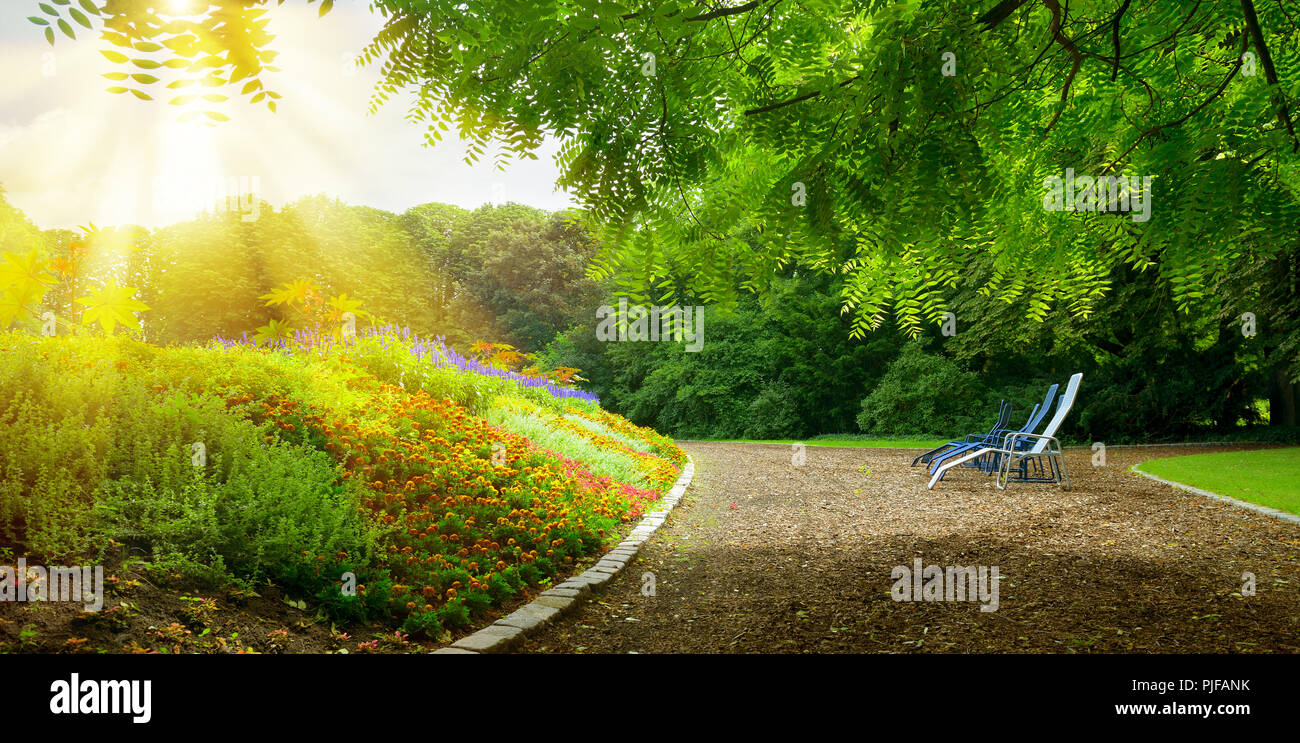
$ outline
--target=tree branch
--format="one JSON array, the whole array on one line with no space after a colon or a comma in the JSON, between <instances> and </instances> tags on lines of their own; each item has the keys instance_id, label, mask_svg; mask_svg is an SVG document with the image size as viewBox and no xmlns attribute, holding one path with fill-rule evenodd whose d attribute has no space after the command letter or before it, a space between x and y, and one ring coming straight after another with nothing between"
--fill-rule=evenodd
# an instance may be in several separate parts
<instances>
[{"instance_id":1,"label":"tree branch","mask_svg":"<svg viewBox=\"0 0 1300 743\"><path fill-rule=\"evenodd\" d=\"M771 0L753 0L740 6L718 8L709 12L681 19L685 22L706 22L721 17L746 13ZM620 20L629 20L641 17L641 12L629 12L620 16ZM664 15L671 18L677 12Z\"/></svg>"},{"instance_id":2,"label":"tree branch","mask_svg":"<svg viewBox=\"0 0 1300 743\"><path fill-rule=\"evenodd\" d=\"M704 14L688 17L682 20L689 22L706 22L721 17L740 14L750 11L767 2L767 0L754 0L739 6L719 8Z\"/></svg>"},{"instance_id":3,"label":"tree branch","mask_svg":"<svg viewBox=\"0 0 1300 743\"><path fill-rule=\"evenodd\" d=\"M1112 38L1114 53L1114 60L1111 81L1116 82L1120 66L1121 53L1120 42L1120 26L1121 20L1132 0L1125 0L1114 17L1112 31Z\"/></svg>"},{"instance_id":4,"label":"tree branch","mask_svg":"<svg viewBox=\"0 0 1300 743\"><path fill-rule=\"evenodd\" d=\"M820 96L822 91L813 91L793 98L759 107L745 110L743 114L747 116L760 114L775 110Z\"/></svg>"},{"instance_id":5,"label":"tree branch","mask_svg":"<svg viewBox=\"0 0 1300 743\"><path fill-rule=\"evenodd\" d=\"M1300 151L1300 140L1297 139L1292 120L1287 105L1285 95L1280 86L1269 50L1266 45L1258 20L1252 0L1240 0L1246 23L1265 72L1267 83L1273 88L1275 102L1278 106L1278 119L1286 128L1295 143L1293 152Z\"/></svg>"},{"instance_id":6,"label":"tree branch","mask_svg":"<svg viewBox=\"0 0 1300 743\"><path fill-rule=\"evenodd\" d=\"M1204 109L1212 102L1219 98L1228 85L1235 77L1240 70L1242 65L1241 54L1245 51L1246 40L1243 36L1242 43L1242 50L1239 54L1235 65L1215 92L1188 113L1179 119L1162 124L1141 133L1138 138L1124 153L1115 158L1112 162L1117 164L1130 154L1145 138L1164 129L1180 125L1190 119Z\"/></svg>"},{"instance_id":7,"label":"tree branch","mask_svg":"<svg viewBox=\"0 0 1300 743\"><path fill-rule=\"evenodd\" d=\"M1026 0L1003 0L999 4L982 15L977 19L977 23L985 24L985 30L991 30L1012 14L1016 10L1022 6Z\"/></svg>"},{"instance_id":8,"label":"tree branch","mask_svg":"<svg viewBox=\"0 0 1300 743\"><path fill-rule=\"evenodd\" d=\"M1043 4L1052 12L1052 18L1050 32L1057 43L1064 47L1071 56L1073 61L1071 70L1065 82L1062 92L1061 106L1043 132L1050 131L1064 111L1070 88L1081 66L1082 56L1074 43L1061 33L1062 17L1061 9L1058 0L1042 0Z\"/></svg>"},{"instance_id":9,"label":"tree branch","mask_svg":"<svg viewBox=\"0 0 1300 743\"><path fill-rule=\"evenodd\" d=\"M821 96L824 91L812 91L786 100L773 103L743 111L743 114L749 116L764 113L798 103ZM862 75L856 75L853 77L845 80L837 84L837 87L844 87L859 79Z\"/></svg>"}]
</instances>

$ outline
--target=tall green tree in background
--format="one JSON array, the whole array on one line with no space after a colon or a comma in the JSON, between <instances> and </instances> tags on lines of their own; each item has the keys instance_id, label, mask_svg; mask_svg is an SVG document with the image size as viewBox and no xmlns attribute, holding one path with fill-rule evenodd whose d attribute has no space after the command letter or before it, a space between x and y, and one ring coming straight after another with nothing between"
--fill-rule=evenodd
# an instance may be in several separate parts
<instances>
[{"instance_id":1,"label":"tall green tree in background","mask_svg":"<svg viewBox=\"0 0 1300 743\"><path fill-rule=\"evenodd\" d=\"M435 322L445 327L451 320L450 309L457 295L457 273L460 262L455 253L453 238L460 226L469 216L469 211L456 206L434 203L429 203L410 208L400 216L402 225L415 242L426 264L425 273L428 277L428 291Z\"/></svg>"},{"instance_id":2,"label":"tall green tree in background","mask_svg":"<svg viewBox=\"0 0 1300 743\"><path fill-rule=\"evenodd\" d=\"M253 337L255 329L266 321L266 311L258 297L268 291L267 280L262 274L261 255L248 241L238 217L214 216L169 226L153 233L150 247L161 268L145 285L146 302L155 309L145 320L150 338L159 343L180 343L206 340L218 335L228 338Z\"/></svg>"},{"instance_id":3,"label":"tall green tree in background","mask_svg":"<svg viewBox=\"0 0 1300 743\"><path fill-rule=\"evenodd\" d=\"M401 215L318 196L307 197L278 210L263 201L256 220L245 220L242 214L220 211L151 231L132 225L42 232L0 193L0 251L21 256L36 250L42 261L52 259L57 285L43 297L42 307L65 319L81 314L76 301L104 282L133 287L152 311L142 318L144 338L162 344L203 343L218 335L228 338L251 337L277 313L261 298L279 286L306 279L333 296L344 294L382 322L403 325L425 336L440 335L463 350L477 341L509 342L527 353L540 351L561 331L592 315L601 291L585 272L596 246L567 213L550 214L522 205L485 206L472 211L437 203L418 205Z\"/></svg>"}]
</instances>

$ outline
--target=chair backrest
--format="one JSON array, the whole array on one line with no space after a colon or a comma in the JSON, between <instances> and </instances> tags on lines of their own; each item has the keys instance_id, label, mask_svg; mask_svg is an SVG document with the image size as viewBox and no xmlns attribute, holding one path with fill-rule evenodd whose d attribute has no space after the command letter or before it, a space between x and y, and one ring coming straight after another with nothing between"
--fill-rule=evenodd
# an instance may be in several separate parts
<instances>
[{"instance_id":1,"label":"chair backrest","mask_svg":"<svg viewBox=\"0 0 1300 743\"><path fill-rule=\"evenodd\" d=\"M989 436L995 434L1006 426L1010 419L1012 412L1012 404L1003 399L1000 403L999 417L989 432Z\"/></svg>"},{"instance_id":2,"label":"chair backrest","mask_svg":"<svg viewBox=\"0 0 1300 743\"><path fill-rule=\"evenodd\" d=\"M1072 407L1082 378L1082 373L1077 373L1070 377L1065 391L1060 397L1055 414L1046 427L1042 432L1043 436L1054 437L1057 431ZM1030 451L1033 454L1041 454L1047 447L1049 442L1046 438L1038 440Z\"/></svg>"},{"instance_id":3,"label":"chair backrest","mask_svg":"<svg viewBox=\"0 0 1300 743\"><path fill-rule=\"evenodd\" d=\"M1031 431L1033 430L1029 426L1033 425L1036 421L1040 419L1039 412L1041 407L1039 404L1035 404L1031 411L1030 415L1023 426L1018 430L1022 432Z\"/></svg>"},{"instance_id":4,"label":"chair backrest","mask_svg":"<svg viewBox=\"0 0 1300 743\"><path fill-rule=\"evenodd\" d=\"M1058 384L1052 384L1049 388L1041 406L1036 406L1035 411L1026 423L1021 429L1021 433L1033 433L1050 408L1058 388Z\"/></svg>"}]
</instances>

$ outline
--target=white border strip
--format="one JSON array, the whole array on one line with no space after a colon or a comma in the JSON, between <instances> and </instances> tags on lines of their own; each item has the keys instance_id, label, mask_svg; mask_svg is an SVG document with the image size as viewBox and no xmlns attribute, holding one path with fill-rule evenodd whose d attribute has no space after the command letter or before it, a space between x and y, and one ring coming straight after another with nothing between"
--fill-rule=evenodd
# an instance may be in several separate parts
<instances>
[{"instance_id":1,"label":"white border strip","mask_svg":"<svg viewBox=\"0 0 1300 743\"><path fill-rule=\"evenodd\" d=\"M1223 495L1174 481L1165 479L1137 469L1138 465L1133 465L1129 470L1146 478L1186 491L1218 500L1290 523L1300 524L1300 515L1298 515Z\"/></svg>"},{"instance_id":2,"label":"white border strip","mask_svg":"<svg viewBox=\"0 0 1300 743\"><path fill-rule=\"evenodd\" d=\"M681 499L693 478L694 464L689 455L678 479L663 500L664 510L648 513L623 542L607 553L591 568L542 593L534 600L511 614L433 654L472 654L505 652L512 648L524 637L555 621L563 614L575 608L593 589L604 585L630 563L646 540L664 523L668 515Z\"/></svg>"}]
</instances>

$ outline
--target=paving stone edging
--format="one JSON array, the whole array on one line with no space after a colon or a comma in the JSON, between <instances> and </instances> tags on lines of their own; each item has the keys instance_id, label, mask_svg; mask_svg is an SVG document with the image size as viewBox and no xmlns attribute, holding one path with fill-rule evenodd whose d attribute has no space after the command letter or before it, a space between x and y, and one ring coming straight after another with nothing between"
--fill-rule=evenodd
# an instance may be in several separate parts
<instances>
[{"instance_id":1,"label":"paving stone edging","mask_svg":"<svg viewBox=\"0 0 1300 743\"><path fill-rule=\"evenodd\" d=\"M1223 495L1175 481L1165 479L1140 470L1135 465L1129 470L1147 478L1186 491L1218 500L1284 521L1300 525L1300 516L1276 509Z\"/></svg>"},{"instance_id":2,"label":"paving stone edging","mask_svg":"<svg viewBox=\"0 0 1300 743\"><path fill-rule=\"evenodd\" d=\"M677 505L693 479L694 463L689 456L675 484L664 498L665 508L646 515L624 541L607 553L591 568L540 594L536 599L507 616L433 654L473 654L506 652L514 647L526 636L553 622L576 607L596 588L604 585L630 563L646 540L663 524L670 511Z\"/></svg>"}]
</instances>

